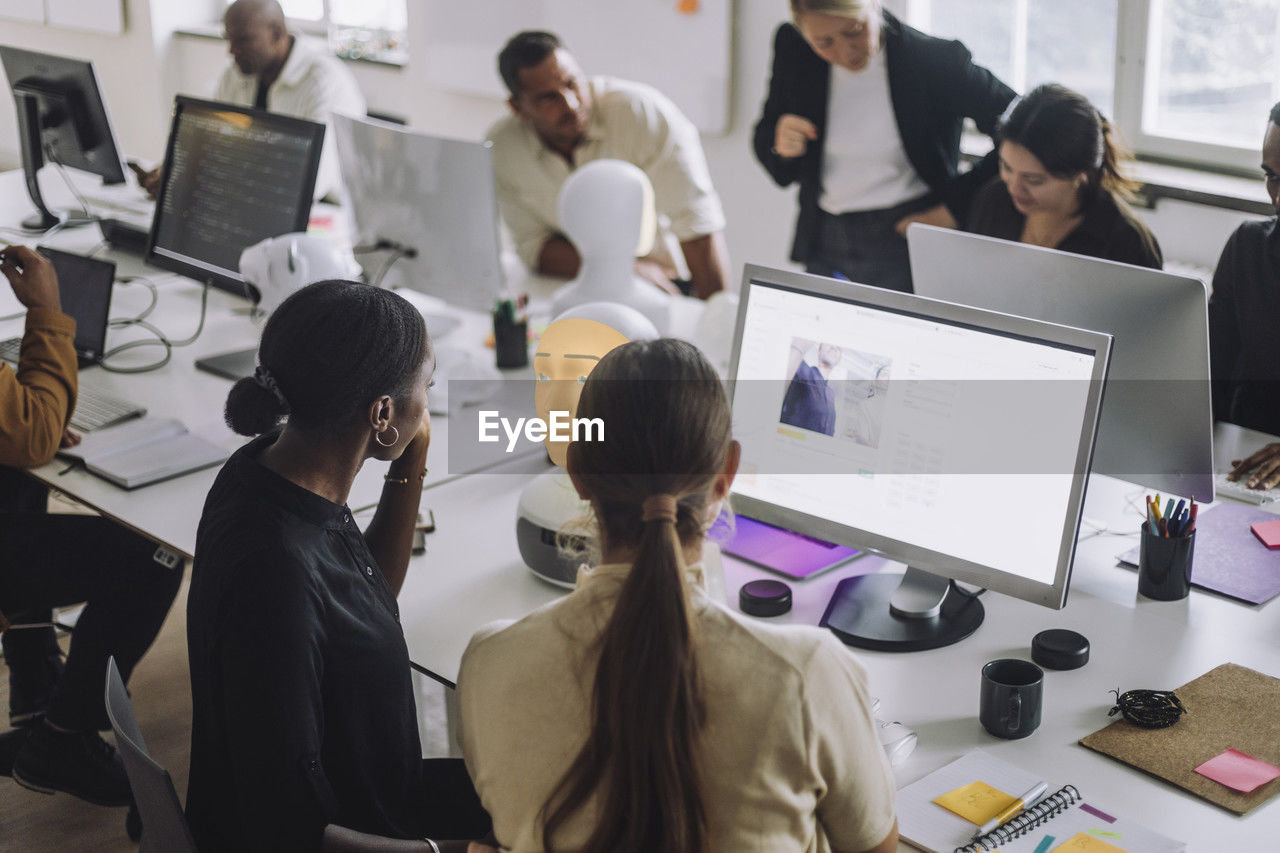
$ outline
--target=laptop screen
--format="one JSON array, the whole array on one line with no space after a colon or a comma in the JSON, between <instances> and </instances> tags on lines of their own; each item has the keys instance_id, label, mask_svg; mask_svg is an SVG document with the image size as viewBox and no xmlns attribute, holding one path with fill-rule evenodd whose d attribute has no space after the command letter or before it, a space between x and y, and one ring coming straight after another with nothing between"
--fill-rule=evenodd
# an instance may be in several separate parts
<instances>
[{"instance_id":1,"label":"laptop screen","mask_svg":"<svg viewBox=\"0 0 1280 853\"><path fill-rule=\"evenodd\" d=\"M81 358L95 361L101 358L104 350L111 296L116 264L41 246L39 250L53 265L58 279L62 310L76 321L75 349Z\"/></svg>"}]
</instances>

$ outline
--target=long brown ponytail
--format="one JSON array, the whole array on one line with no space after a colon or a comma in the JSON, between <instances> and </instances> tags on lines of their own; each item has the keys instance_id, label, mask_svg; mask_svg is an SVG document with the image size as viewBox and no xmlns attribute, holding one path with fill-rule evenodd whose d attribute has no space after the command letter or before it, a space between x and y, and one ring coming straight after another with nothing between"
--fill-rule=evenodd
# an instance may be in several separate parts
<instances>
[{"instance_id":1,"label":"long brown ponytail","mask_svg":"<svg viewBox=\"0 0 1280 853\"><path fill-rule=\"evenodd\" d=\"M595 797L596 821L583 853L662 851L701 853L707 849L707 817L701 794L697 743L705 716L685 583L683 546L702 536L711 483L724 467L730 444L730 413L724 391L712 368L695 348L684 342L665 339L625 344L609 353L593 370L583 388L576 416L601 419L605 425L604 441L572 443L569 449L569 465L591 497L603 546L633 549L635 556L599 642L589 732L584 746L542 808L544 848L553 852L555 832Z\"/></svg>"}]
</instances>

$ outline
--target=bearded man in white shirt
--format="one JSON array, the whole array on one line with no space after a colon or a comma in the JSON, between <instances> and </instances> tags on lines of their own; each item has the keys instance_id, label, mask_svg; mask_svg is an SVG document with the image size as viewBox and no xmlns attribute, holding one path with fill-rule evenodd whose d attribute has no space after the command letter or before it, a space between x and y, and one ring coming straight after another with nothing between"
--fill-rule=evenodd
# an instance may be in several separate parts
<instances>
[{"instance_id":1,"label":"bearded man in white shirt","mask_svg":"<svg viewBox=\"0 0 1280 853\"><path fill-rule=\"evenodd\" d=\"M330 120L334 113L363 117L367 111L365 101L352 74L324 43L290 34L285 16L277 0L238 0L228 7L223 19L224 33L233 62L220 77L214 96L214 100L255 108L325 124L327 130L315 187L316 199L335 192L341 182ZM147 172L137 170L139 182L153 198L157 194L162 180L160 167Z\"/></svg>"}]
</instances>

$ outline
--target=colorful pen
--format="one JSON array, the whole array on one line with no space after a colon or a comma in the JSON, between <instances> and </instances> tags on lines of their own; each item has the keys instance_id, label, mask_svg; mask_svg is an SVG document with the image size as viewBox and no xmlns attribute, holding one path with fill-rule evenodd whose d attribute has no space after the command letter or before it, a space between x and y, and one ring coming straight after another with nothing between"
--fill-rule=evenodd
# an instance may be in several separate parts
<instances>
[{"instance_id":1,"label":"colorful pen","mask_svg":"<svg viewBox=\"0 0 1280 853\"><path fill-rule=\"evenodd\" d=\"M1008 807L996 816L979 827L974 837L975 839L992 831L1015 816L1021 811L1033 804L1043 796L1047 790L1047 783L1041 781L1017 799Z\"/></svg>"}]
</instances>

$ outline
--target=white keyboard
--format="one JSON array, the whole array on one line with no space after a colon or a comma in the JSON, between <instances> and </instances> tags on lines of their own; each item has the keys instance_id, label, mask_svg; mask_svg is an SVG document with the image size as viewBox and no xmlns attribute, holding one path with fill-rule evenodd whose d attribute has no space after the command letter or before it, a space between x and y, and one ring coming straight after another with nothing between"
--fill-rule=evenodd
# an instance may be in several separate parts
<instances>
[{"instance_id":1,"label":"white keyboard","mask_svg":"<svg viewBox=\"0 0 1280 853\"><path fill-rule=\"evenodd\" d=\"M79 390L76 407L70 420L71 429L81 432L90 432L126 420L147 414L145 408L129 401L115 397L81 386Z\"/></svg>"},{"instance_id":2,"label":"white keyboard","mask_svg":"<svg viewBox=\"0 0 1280 853\"><path fill-rule=\"evenodd\" d=\"M98 215L108 214L116 218L123 214L133 218L145 218L149 220L154 210L154 202L148 199L140 188L130 185L118 187L100 187L83 195L85 200Z\"/></svg>"},{"instance_id":3,"label":"white keyboard","mask_svg":"<svg viewBox=\"0 0 1280 853\"><path fill-rule=\"evenodd\" d=\"M1280 488L1268 490L1261 490L1249 489L1244 481L1230 481L1226 479L1226 474L1220 474L1215 477L1215 499L1228 498L1254 504L1263 504L1273 502L1280 499Z\"/></svg>"}]
</instances>

